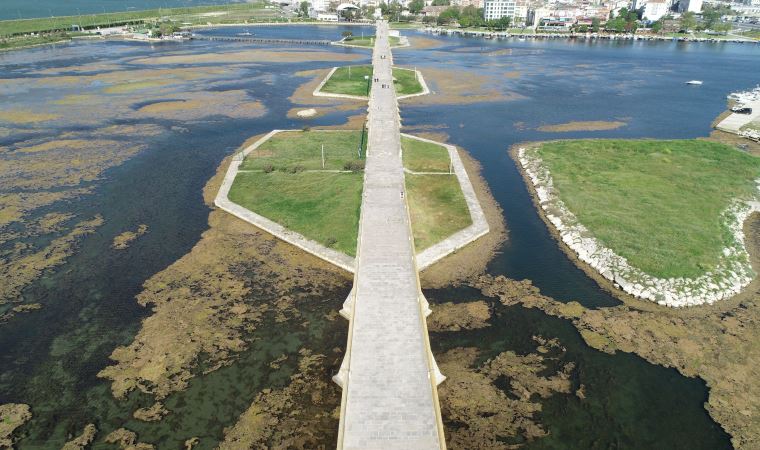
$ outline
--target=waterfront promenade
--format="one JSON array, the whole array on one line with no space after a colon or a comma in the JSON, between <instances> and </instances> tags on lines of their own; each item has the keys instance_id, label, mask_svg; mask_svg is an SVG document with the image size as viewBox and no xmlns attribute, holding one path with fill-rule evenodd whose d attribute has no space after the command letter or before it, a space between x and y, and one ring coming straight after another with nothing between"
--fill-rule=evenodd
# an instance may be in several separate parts
<instances>
[{"instance_id":1,"label":"waterfront promenade","mask_svg":"<svg viewBox=\"0 0 760 450\"><path fill-rule=\"evenodd\" d=\"M404 175L400 149L400 126L397 101L392 78L392 56L389 44L387 22L378 21L373 57L374 75L369 104L368 129L368 146L354 285L341 313L350 320L346 355L335 381L343 388L338 445L338 449L445 449L436 386L443 378L438 371L430 351L425 318L429 310L420 288L409 216L404 191Z\"/></svg>"}]
</instances>

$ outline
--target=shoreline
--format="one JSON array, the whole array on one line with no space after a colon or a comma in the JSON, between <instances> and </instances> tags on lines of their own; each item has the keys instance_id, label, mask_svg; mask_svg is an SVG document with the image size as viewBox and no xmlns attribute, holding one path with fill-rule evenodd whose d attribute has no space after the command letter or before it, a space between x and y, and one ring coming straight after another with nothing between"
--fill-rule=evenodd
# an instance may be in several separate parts
<instances>
[{"instance_id":1,"label":"shoreline","mask_svg":"<svg viewBox=\"0 0 760 450\"><path fill-rule=\"evenodd\" d=\"M681 310L697 306L701 308L716 306L743 300L760 286L760 261L757 257L760 249L760 245L747 231L753 224L760 221L760 211L755 210L750 212L739 224L739 231L743 236L743 247L748 256L748 264L756 274L752 277L737 290L721 298L708 301L685 303L678 298L674 300L660 301L635 295L627 290L623 284L617 282L617 278L614 273L611 279L606 277L589 263L581 259L580 255L564 240L560 231L550 219L540 201L538 192L519 156L519 151L529 146L534 146L547 141L527 142L516 143L507 151L519 171L531 198L531 202L552 237L572 263L596 282L598 286L626 304L639 307L646 305L650 307L664 307ZM627 280L622 280L629 286L636 284ZM618 256L607 248L603 246L602 251L606 251ZM656 280L668 280L645 274ZM726 293L726 289L721 289L722 294Z\"/></svg>"},{"instance_id":2,"label":"shoreline","mask_svg":"<svg viewBox=\"0 0 760 450\"><path fill-rule=\"evenodd\" d=\"M180 29L187 30L195 30L233 27L247 27L252 26L256 27L273 26L302 26L306 25L317 26L352 26L375 27L372 23L343 22L307 21L284 22L266 21L262 20L261 22L245 23L235 23L201 24L184 26ZM0 53L33 48L42 46L59 44L64 43L71 43L77 40L120 40L134 42L156 43L163 42L179 42L175 40L167 40L155 38L145 39L139 39L133 38L127 35L102 35L93 34L89 35L63 37L59 40L48 42L32 43L25 45L4 48L0 48ZM334 41L330 45L341 45L347 47L349 45L335 44L340 41ZM354 46L358 48L367 48L365 47Z\"/></svg>"},{"instance_id":3,"label":"shoreline","mask_svg":"<svg viewBox=\"0 0 760 450\"><path fill-rule=\"evenodd\" d=\"M583 33L511 33L507 31L493 31L467 30L432 27L421 27L417 30L430 34L439 35L457 35L465 37L478 37L488 39L506 39L510 38L527 39L565 39L570 40L575 39L579 40L642 41L685 42L734 43L745 44L755 44L760 45L760 40L743 39L700 38L687 36L679 37L655 36L651 35L611 34Z\"/></svg>"}]
</instances>

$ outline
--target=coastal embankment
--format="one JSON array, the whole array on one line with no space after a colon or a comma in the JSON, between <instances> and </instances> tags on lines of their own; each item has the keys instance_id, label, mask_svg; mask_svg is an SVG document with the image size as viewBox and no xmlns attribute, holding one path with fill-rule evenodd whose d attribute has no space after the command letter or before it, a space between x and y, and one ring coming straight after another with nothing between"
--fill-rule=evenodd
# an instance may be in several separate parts
<instances>
[{"instance_id":1,"label":"coastal embankment","mask_svg":"<svg viewBox=\"0 0 760 450\"><path fill-rule=\"evenodd\" d=\"M445 28L435 27L427 27L422 29L426 33L441 35L455 35L469 37L479 37L489 39L506 39L511 38L539 40L548 39L604 40L633 41L666 41L689 42L726 42L746 44L760 44L758 40L743 38L715 37L716 38L694 37L686 35L677 37L653 35L620 34L606 33L582 33L566 32L562 33L526 32L517 33L506 31L493 31Z\"/></svg>"},{"instance_id":2,"label":"coastal embankment","mask_svg":"<svg viewBox=\"0 0 760 450\"><path fill-rule=\"evenodd\" d=\"M731 200L718 211L700 211L693 219L684 221L684 228L674 231L699 235L727 234L711 246L694 246L687 235L681 234L682 239L667 235L669 231L652 222L650 232L663 234L656 251L651 249L643 253L634 249L638 246L631 242L632 236L643 233L650 224L636 218L636 213L624 208L619 211L609 211L604 223L616 222L616 232L610 232L607 225L593 221L594 212L582 207L582 215L593 223L586 223L578 217L580 201L562 194L546 162L539 153L542 143L514 146L510 152L519 165L540 215L571 258L599 281L599 275L614 286L613 292L619 289L636 298L652 301L664 306L675 307L702 305L728 299L740 293L756 277L745 245L744 224L751 215L760 211L757 194ZM668 194L647 191L630 185L630 193L652 209L666 211ZM703 227L699 215L709 215L714 212L722 225L717 229ZM659 147L669 155L663 160L667 163L673 158L678 160L677 151L670 152L676 141L669 141ZM694 267L674 263L673 259L684 260L690 253L698 261ZM616 180L607 179L609 198L615 198ZM581 191L594 188L595 180L590 180ZM689 198L686 193L683 202L688 204ZM656 174L649 180L656 184ZM570 208L567 202L572 202L576 208ZM563 187L569 190L570 186L566 182ZM660 157L657 151L652 157ZM743 188L735 192L745 192Z\"/></svg>"}]
</instances>

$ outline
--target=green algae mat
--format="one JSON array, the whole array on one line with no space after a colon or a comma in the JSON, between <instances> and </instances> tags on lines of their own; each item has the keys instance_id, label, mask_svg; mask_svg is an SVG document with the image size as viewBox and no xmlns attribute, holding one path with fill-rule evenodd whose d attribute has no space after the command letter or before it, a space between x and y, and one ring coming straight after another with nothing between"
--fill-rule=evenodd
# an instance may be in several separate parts
<instances>
[{"instance_id":1,"label":"green algae mat","mask_svg":"<svg viewBox=\"0 0 760 450\"><path fill-rule=\"evenodd\" d=\"M371 85L371 80L365 79L365 76L372 78L373 71L371 65L362 65L358 66L347 66L337 68L323 86L320 91L324 93L346 95L361 96L366 97L368 94L368 80ZM415 70L393 67L393 73L397 95L409 95L423 92L422 84L417 79Z\"/></svg>"},{"instance_id":2,"label":"green algae mat","mask_svg":"<svg viewBox=\"0 0 760 450\"><path fill-rule=\"evenodd\" d=\"M760 160L726 145L702 140L567 140L540 144L537 152L551 174L559 197L584 226L598 239L617 254L626 258L630 264L651 275L664 278L700 276L716 266L724 248L732 238L727 225L722 223L721 215L737 199L745 200L757 197L756 179L760 176Z\"/></svg>"}]
</instances>

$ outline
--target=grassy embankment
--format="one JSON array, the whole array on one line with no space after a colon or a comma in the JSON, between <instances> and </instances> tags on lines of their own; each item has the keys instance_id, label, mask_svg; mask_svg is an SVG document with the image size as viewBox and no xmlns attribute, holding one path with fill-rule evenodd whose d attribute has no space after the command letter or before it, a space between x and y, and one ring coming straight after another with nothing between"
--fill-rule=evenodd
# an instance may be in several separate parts
<instances>
[{"instance_id":1,"label":"grassy embankment","mask_svg":"<svg viewBox=\"0 0 760 450\"><path fill-rule=\"evenodd\" d=\"M747 31L736 31L735 33L743 37L758 40L760 40L760 30L749 30Z\"/></svg>"},{"instance_id":2,"label":"grassy embankment","mask_svg":"<svg viewBox=\"0 0 760 450\"><path fill-rule=\"evenodd\" d=\"M455 174L449 174L450 159L445 147L405 137L402 137L403 162L406 169L416 172L435 172L441 174L405 174L406 186L416 250L421 251L437 243L472 223L467 205Z\"/></svg>"},{"instance_id":3,"label":"grassy embankment","mask_svg":"<svg viewBox=\"0 0 760 450\"><path fill-rule=\"evenodd\" d=\"M371 65L364 65L362 66L351 66L341 67L336 70L321 89L321 92L327 93L360 96L367 96L368 82L371 84L371 80L373 72ZM404 69L396 67L393 70L396 91L398 95L408 95L422 92L423 88L417 78L415 71L411 69ZM369 76L369 80L365 80L365 76Z\"/></svg>"},{"instance_id":4,"label":"grassy embankment","mask_svg":"<svg viewBox=\"0 0 760 450\"><path fill-rule=\"evenodd\" d=\"M353 256L356 252L356 242L363 184L362 164L357 164L357 148L361 140L360 131L296 131L279 133L249 154L240 166L240 172L234 182L229 195L230 200L324 245ZM439 172L443 175L407 175L407 189L417 250L421 250L443 239L471 223L468 210L455 175L448 175L449 158L444 147L403 138L404 159L414 171ZM325 164L322 170L321 147L325 145ZM356 169L351 172L341 172L348 168Z\"/></svg>"},{"instance_id":5,"label":"grassy embankment","mask_svg":"<svg viewBox=\"0 0 760 450\"><path fill-rule=\"evenodd\" d=\"M344 42L345 44L371 48L374 46L375 35L370 36L355 36L347 38ZM389 36L389 44L392 48L400 45L400 38L393 36Z\"/></svg>"},{"instance_id":6,"label":"grassy embankment","mask_svg":"<svg viewBox=\"0 0 760 450\"><path fill-rule=\"evenodd\" d=\"M72 25L77 25L84 29L94 29L101 27L132 25L136 26L156 24L160 22L170 22L180 25L196 25L234 23L284 21L277 9L266 9L263 2L177 8L173 8L67 16L0 21L0 49L14 48L68 40L79 33L71 33Z\"/></svg>"},{"instance_id":7,"label":"grassy embankment","mask_svg":"<svg viewBox=\"0 0 760 450\"><path fill-rule=\"evenodd\" d=\"M539 147L539 154L550 171L560 198L590 232L613 251L627 259L631 265L651 275L664 278L699 276L717 266L722 250L732 236L720 217L734 199L755 197L757 190L754 180L760 176L760 160L728 146L702 140L655 141L651 140L576 140L545 143Z\"/></svg>"}]
</instances>

